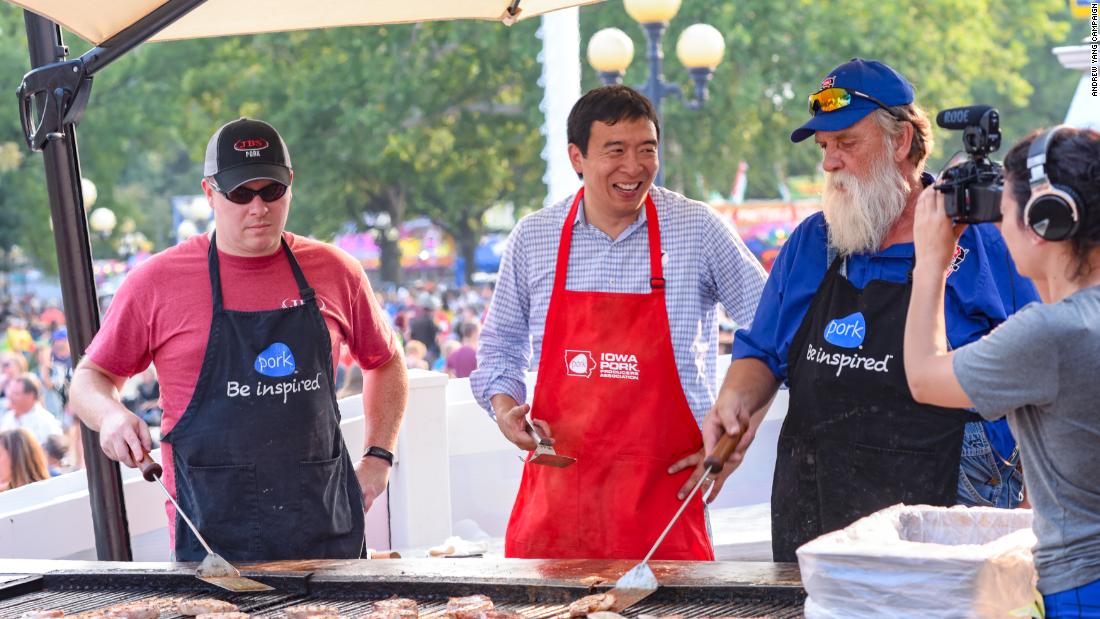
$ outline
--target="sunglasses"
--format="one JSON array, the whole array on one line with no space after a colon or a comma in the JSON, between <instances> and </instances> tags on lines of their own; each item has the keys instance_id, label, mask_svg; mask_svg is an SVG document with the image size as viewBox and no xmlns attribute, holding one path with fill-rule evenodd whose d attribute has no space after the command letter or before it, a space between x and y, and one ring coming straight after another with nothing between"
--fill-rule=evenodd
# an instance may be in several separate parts
<instances>
[{"instance_id":1,"label":"sunglasses","mask_svg":"<svg viewBox=\"0 0 1100 619\"><path fill-rule=\"evenodd\" d=\"M212 189L226 197L230 201L234 203L243 205L251 203L257 194L265 202L270 203L278 200L283 197L286 193L288 186L277 182L273 182L257 190L250 189L242 186L227 192L222 190L212 178L209 181Z\"/></svg>"},{"instance_id":2,"label":"sunglasses","mask_svg":"<svg viewBox=\"0 0 1100 619\"><path fill-rule=\"evenodd\" d=\"M872 96L855 90L839 87L830 87L810 95L808 100L810 116L815 116L820 112L828 113L846 107L852 103L854 97L862 98L874 103L897 119L902 120L889 106Z\"/></svg>"}]
</instances>

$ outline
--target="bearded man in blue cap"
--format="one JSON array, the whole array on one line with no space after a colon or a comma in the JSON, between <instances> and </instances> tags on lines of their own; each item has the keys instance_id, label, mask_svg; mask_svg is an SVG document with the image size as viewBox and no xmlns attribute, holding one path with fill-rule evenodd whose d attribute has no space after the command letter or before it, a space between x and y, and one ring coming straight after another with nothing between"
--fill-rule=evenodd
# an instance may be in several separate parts
<instances>
[{"instance_id":1,"label":"bearded man in blue cap","mask_svg":"<svg viewBox=\"0 0 1100 619\"><path fill-rule=\"evenodd\" d=\"M773 560L796 561L795 550L805 542L895 503L943 505L962 503L1012 507L1022 499L1016 446L1006 426L984 425L976 415L916 403L911 395L904 374L902 346L913 264L913 213L919 194L934 178L923 170L933 141L929 116L915 104L912 84L882 62L854 59L829 73L809 99L810 120L790 134L794 143L813 137L822 153L826 179L821 212L809 217L795 230L777 258L750 328L737 332L731 365L716 402L702 425L708 453L723 433L744 433L729 464L740 462L770 401L782 383L790 388L790 404L779 439L771 502ZM1015 310L1038 298L1034 285L1017 274L1000 233L993 224L970 225L959 240L947 279L947 337L953 349L980 338Z\"/></svg>"}]
</instances>

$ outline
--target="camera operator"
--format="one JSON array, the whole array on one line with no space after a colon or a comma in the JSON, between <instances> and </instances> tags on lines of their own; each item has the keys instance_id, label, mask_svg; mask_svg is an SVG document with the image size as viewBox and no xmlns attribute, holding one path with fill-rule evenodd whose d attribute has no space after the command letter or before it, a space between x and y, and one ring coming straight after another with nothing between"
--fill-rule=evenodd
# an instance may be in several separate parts
<instances>
[{"instance_id":1,"label":"camera operator","mask_svg":"<svg viewBox=\"0 0 1100 619\"><path fill-rule=\"evenodd\" d=\"M1034 555L1047 617L1100 617L1100 482L1095 474L1095 450L1100 441L1100 417L1096 412L1100 388L1094 364L1100 353L1100 132L1089 130L1057 127L1028 137L1012 148L1005 160L1006 184L1000 201L1003 237L1021 272L1034 280L1044 302L1026 307L977 342L950 351L943 345L944 279L960 227L948 217L943 194L926 190L918 201L914 226L916 261L905 336L905 370L915 399L926 404L951 408L974 408L987 420L1006 417L1021 442L1029 495L1035 514L1033 526L1038 540Z\"/></svg>"},{"instance_id":2,"label":"camera operator","mask_svg":"<svg viewBox=\"0 0 1100 619\"><path fill-rule=\"evenodd\" d=\"M797 547L821 534L843 527L861 517L898 502L914 504L999 503L1020 488L1007 489L988 464L991 447L980 421L969 425L964 413L920 405L910 396L902 361L902 343L913 262L913 214L918 196L933 178L922 171L932 144L931 124L925 112L914 103L913 87L903 76L881 62L855 59L832 70L809 100L811 119L790 136L795 143L813 136L821 150L826 178L822 212L806 219L785 243L776 261L751 327L737 332L730 366L716 403L703 422L707 451L711 451L722 433L757 425L781 382L790 387L790 405L779 440L771 504L773 557L777 561L794 561ZM1001 235L993 225L971 226L959 241L947 281L947 339L954 348L978 339L1022 305L1038 297L1032 285L1015 273ZM731 457L731 465L740 461L755 432L748 431ZM1014 444L1010 436L996 451L1008 456Z\"/></svg>"}]
</instances>

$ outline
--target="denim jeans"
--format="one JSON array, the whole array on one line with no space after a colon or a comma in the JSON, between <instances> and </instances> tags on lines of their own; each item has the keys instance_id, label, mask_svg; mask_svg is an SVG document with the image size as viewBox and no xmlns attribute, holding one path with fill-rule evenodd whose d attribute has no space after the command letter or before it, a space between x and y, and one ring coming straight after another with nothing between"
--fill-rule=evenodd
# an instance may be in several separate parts
<instances>
[{"instance_id":1,"label":"denim jeans","mask_svg":"<svg viewBox=\"0 0 1100 619\"><path fill-rule=\"evenodd\" d=\"M970 506L989 506L1005 508L1015 508L1023 500L1023 480L1019 465L1019 455L1018 451L1002 459L994 451L981 422L969 422L965 428L961 457L957 499L959 504Z\"/></svg>"},{"instance_id":2,"label":"denim jeans","mask_svg":"<svg viewBox=\"0 0 1100 619\"><path fill-rule=\"evenodd\" d=\"M1088 584L1072 589L1044 596L1045 616L1049 619L1095 619L1100 618L1100 581L1094 581Z\"/></svg>"}]
</instances>

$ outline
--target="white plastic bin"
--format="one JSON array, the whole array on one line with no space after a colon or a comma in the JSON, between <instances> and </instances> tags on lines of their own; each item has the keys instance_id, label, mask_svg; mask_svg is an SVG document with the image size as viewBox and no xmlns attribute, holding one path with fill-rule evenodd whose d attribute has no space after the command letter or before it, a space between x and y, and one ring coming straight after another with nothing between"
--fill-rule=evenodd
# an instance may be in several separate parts
<instances>
[{"instance_id":1,"label":"white plastic bin","mask_svg":"<svg viewBox=\"0 0 1100 619\"><path fill-rule=\"evenodd\" d=\"M899 504L861 519L845 529L826 534L800 547L797 552L804 587L808 594L805 609L807 619L913 618L995 618L1032 616L1027 610L1034 603L1037 578L1031 552L1036 540L1031 530L1032 511L988 508L909 506Z\"/></svg>"}]
</instances>

